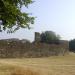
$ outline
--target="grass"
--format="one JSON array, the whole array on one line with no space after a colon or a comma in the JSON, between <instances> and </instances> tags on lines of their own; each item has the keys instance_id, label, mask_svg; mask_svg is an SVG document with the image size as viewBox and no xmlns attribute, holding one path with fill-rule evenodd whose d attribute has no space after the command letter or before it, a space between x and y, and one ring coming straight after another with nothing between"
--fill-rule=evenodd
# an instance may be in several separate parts
<instances>
[{"instance_id":1,"label":"grass","mask_svg":"<svg viewBox=\"0 0 75 75\"><path fill-rule=\"evenodd\" d=\"M10 59L0 59L0 75L75 75L75 54L74 53L70 53L70 55L64 56L55 56L44 58L26 58L16 59L18 58Z\"/></svg>"},{"instance_id":2,"label":"grass","mask_svg":"<svg viewBox=\"0 0 75 75\"><path fill-rule=\"evenodd\" d=\"M14 71L9 74L12 75L41 75L39 73L34 71L30 69L26 69L26 70L22 68L17 68L19 69L12 70Z\"/></svg>"}]
</instances>

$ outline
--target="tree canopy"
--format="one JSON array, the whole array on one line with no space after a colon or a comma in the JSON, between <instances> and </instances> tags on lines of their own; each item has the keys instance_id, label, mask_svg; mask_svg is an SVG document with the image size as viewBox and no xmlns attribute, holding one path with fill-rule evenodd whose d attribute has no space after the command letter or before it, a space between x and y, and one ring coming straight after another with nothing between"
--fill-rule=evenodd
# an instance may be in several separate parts
<instances>
[{"instance_id":1,"label":"tree canopy","mask_svg":"<svg viewBox=\"0 0 75 75\"><path fill-rule=\"evenodd\" d=\"M45 31L47 32L43 32L41 35L41 42L52 44L58 44L60 39L60 36L55 34L55 32L51 31Z\"/></svg>"},{"instance_id":2,"label":"tree canopy","mask_svg":"<svg viewBox=\"0 0 75 75\"><path fill-rule=\"evenodd\" d=\"M30 26L29 25L34 23L34 17L30 16L29 17L29 13L23 12L21 10L22 6L26 6L24 7L28 8L28 5L34 2L31 0L0 0L0 31L6 30L7 29L11 31L11 32L19 29L20 28L29 28Z\"/></svg>"},{"instance_id":3,"label":"tree canopy","mask_svg":"<svg viewBox=\"0 0 75 75\"><path fill-rule=\"evenodd\" d=\"M71 51L75 52L75 39L71 40L69 42L69 47L70 51Z\"/></svg>"}]
</instances>

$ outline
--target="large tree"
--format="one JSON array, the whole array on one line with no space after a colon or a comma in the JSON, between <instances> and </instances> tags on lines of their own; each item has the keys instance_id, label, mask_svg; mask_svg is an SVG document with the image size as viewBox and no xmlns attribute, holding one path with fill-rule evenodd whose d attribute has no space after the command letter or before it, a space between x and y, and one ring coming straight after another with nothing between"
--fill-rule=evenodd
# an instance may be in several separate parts
<instances>
[{"instance_id":1,"label":"large tree","mask_svg":"<svg viewBox=\"0 0 75 75\"><path fill-rule=\"evenodd\" d=\"M20 28L24 28L29 27L27 28L31 27L29 25L34 23L34 17L30 16L29 15L29 14L25 12L23 13L21 10L22 6L26 6L24 7L28 8L28 5L34 2L31 0L0 0L0 31L4 30L9 29L10 32L14 31Z\"/></svg>"},{"instance_id":2,"label":"large tree","mask_svg":"<svg viewBox=\"0 0 75 75\"><path fill-rule=\"evenodd\" d=\"M41 36L41 42L45 43L54 44L59 44L60 36L55 34L55 32L51 31L46 31L42 33Z\"/></svg>"}]
</instances>

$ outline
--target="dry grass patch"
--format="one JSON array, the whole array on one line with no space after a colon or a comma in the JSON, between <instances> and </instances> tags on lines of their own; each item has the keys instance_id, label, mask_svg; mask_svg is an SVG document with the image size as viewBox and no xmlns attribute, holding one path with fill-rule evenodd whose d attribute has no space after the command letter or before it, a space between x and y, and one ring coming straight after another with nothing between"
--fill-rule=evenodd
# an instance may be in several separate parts
<instances>
[{"instance_id":1,"label":"dry grass patch","mask_svg":"<svg viewBox=\"0 0 75 75\"><path fill-rule=\"evenodd\" d=\"M0 67L0 75L40 75L40 73L31 68L23 67L25 68L21 67L15 65L5 64L6 63L2 64L1 62Z\"/></svg>"},{"instance_id":2,"label":"dry grass patch","mask_svg":"<svg viewBox=\"0 0 75 75\"><path fill-rule=\"evenodd\" d=\"M16 69L12 71L10 75L41 75L39 73L32 70L28 68L29 69L17 68Z\"/></svg>"},{"instance_id":3,"label":"dry grass patch","mask_svg":"<svg viewBox=\"0 0 75 75\"><path fill-rule=\"evenodd\" d=\"M11 59L0 59L0 75L75 75L75 57L74 53L70 53L70 55L64 56L55 56L44 58L27 58L17 59L19 58Z\"/></svg>"}]
</instances>

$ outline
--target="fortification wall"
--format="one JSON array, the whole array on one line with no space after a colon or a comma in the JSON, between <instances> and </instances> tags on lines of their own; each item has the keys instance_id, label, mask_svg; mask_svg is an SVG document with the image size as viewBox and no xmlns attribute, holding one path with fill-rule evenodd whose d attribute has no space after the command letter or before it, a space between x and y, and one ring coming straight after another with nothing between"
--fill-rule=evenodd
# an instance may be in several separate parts
<instances>
[{"instance_id":1,"label":"fortification wall","mask_svg":"<svg viewBox=\"0 0 75 75\"><path fill-rule=\"evenodd\" d=\"M11 58L17 57L21 58L22 57L42 57L55 56L56 54L56 56L60 55L64 55L68 53L68 42L59 44L60 45L52 44L47 44L38 42L32 43L23 43L20 41L9 41L11 42L4 41L0 41L0 58L9 58L13 57Z\"/></svg>"}]
</instances>

